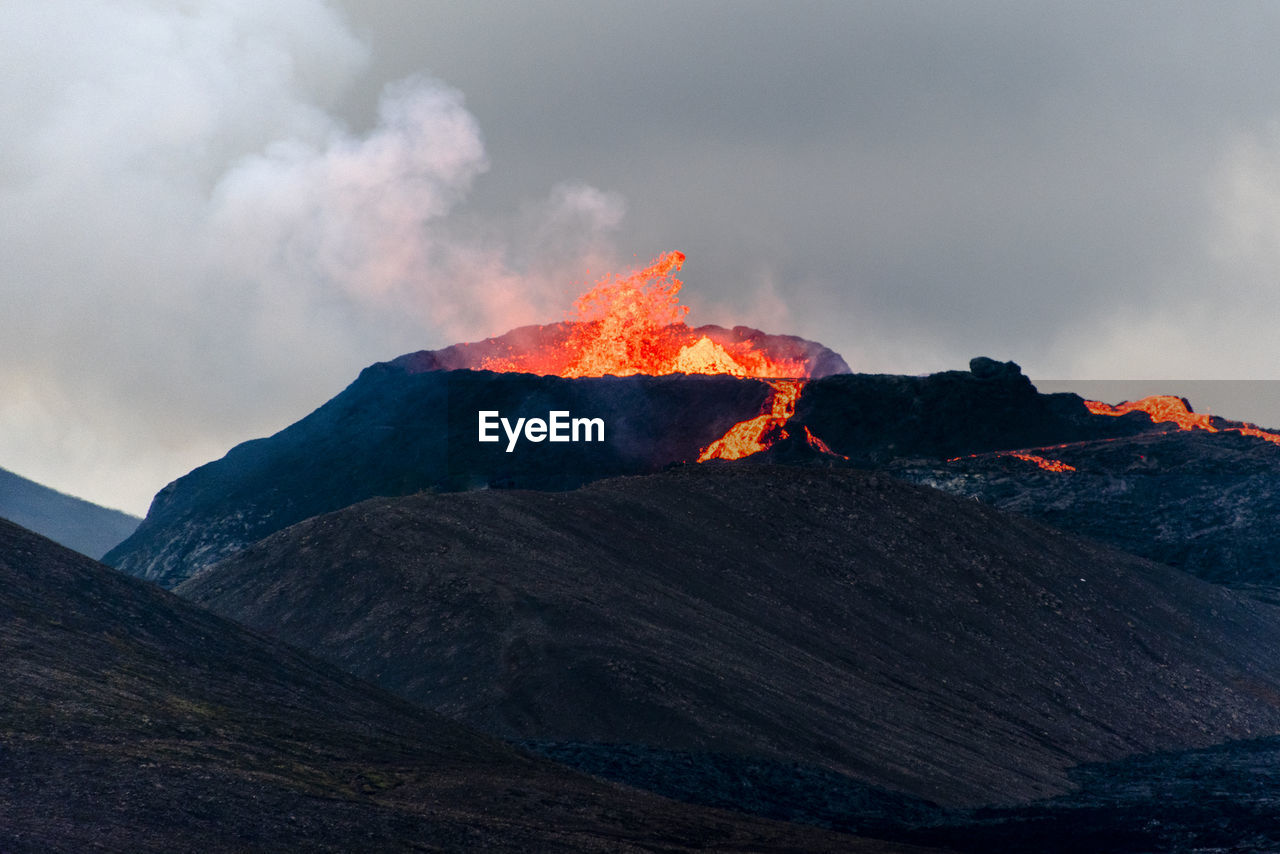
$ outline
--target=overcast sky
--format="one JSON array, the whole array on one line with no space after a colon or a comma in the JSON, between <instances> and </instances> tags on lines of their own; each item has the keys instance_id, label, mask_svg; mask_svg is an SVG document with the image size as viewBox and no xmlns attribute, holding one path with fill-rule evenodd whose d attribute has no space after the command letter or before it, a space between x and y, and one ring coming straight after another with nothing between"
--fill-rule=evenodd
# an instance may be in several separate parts
<instances>
[{"instance_id":1,"label":"overcast sky","mask_svg":"<svg viewBox=\"0 0 1280 854\"><path fill-rule=\"evenodd\" d=\"M819 340L842 353L855 371L919 373L964 367L974 354L1014 360L1040 379L1280 379L1280 8L1271 3L785 2L505 3L396 0L5 0L0 26L0 466L99 503L141 513L159 487L242 441L279 430L341 390L369 363L562 316L575 295L603 271L632 268L671 248L687 252L684 295L694 322L742 323Z\"/></svg>"}]
</instances>

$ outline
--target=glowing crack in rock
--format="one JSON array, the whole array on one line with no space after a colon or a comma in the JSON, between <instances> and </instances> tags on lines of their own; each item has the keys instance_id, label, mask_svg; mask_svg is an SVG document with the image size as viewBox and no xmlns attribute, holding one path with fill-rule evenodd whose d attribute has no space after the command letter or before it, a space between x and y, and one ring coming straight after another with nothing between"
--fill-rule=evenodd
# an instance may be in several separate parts
<instances>
[{"instance_id":1,"label":"glowing crack in rock","mask_svg":"<svg viewBox=\"0 0 1280 854\"><path fill-rule=\"evenodd\" d=\"M1041 456L1020 452L1006 452L1000 456L1008 456L1034 464L1046 471L1061 473L1062 472L1077 471L1076 467L1056 459L1051 459Z\"/></svg>"}]
</instances>

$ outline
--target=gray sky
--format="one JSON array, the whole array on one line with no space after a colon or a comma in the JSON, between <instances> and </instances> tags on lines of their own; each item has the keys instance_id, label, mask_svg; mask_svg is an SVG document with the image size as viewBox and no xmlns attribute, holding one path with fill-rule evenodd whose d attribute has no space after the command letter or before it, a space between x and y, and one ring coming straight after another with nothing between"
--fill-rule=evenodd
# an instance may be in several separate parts
<instances>
[{"instance_id":1,"label":"gray sky","mask_svg":"<svg viewBox=\"0 0 1280 854\"><path fill-rule=\"evenodd\" d=\"M973 354L1017 360L1033 379L1280 379L1280 104L1280 10L1272 3L782 2L511 3L402 0L5 0L0 26L0 466L97 502L140 513L160 486L241 441L276 431L334 395L371 362L559 317L599 273L641 265L667 248L683 250L690 321L748 324L823 341L858 370L913 373L964 367Z\"/></svg>"}]
</instances>

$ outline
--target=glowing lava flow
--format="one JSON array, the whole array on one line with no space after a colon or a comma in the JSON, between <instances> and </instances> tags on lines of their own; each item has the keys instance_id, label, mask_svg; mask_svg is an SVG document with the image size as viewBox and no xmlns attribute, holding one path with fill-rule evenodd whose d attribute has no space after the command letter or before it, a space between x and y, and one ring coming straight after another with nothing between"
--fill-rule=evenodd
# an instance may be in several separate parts
<instances>
[{"instance_id":1,"label":"glowing lava flow","mask_svg":"<svg viewBox=\"0 0 1280 854\"><path fill-rule=\"evenodd\" d=\"M762 451L787 435L784 425L794 413L796 403L803 385L801 381L785 381L779 380L768 383L774 389L769 402L769 411L754 418L737 423L725 435L711 443L700 454L696 462L705 462L713 459L736 460Z\"/></svg>"},{"instance_id":2,"label":"glowing lava flow","mask_svg":"<svg viewBox=\"0 0 1280 854\"><path fill-rule=\"evenodd\" d=\"M774 390L766 404L769 410L756 417L737 423L721 437L702 450L696 461L700 463L715 459L736 460L764 451L789 435L785 425L794 414L797 401L805 384L804 380L774 380L768 383ZM805 438L808 445L821 453L846 459L846 456L837 454L824 442L818 438L805 426Z\"/></svg>"},{"instance_id":3,"label":"glowing lava flow","mask_svg":"<svg viewBox=\"0 0 1280 854\"><path fill-rule=\"evenodd\" d=\"M745 342L720 343L696 333L685 322L689 307L678 304L682 281L674 276L684 264L685 254L673 250L662 255L646 268L621 277L608 276L577 299L572 330L567 339L503 357L485 359L478 368L498 372L523 372L573 377L685 374L725 374L743 377L776 378L808 377L809 369L803 360L775 358Z\"/></svg>"},{"instance_id":4,"label":"glowing lava flow","mask_svg":"<svg viewBox=\"0 0 1280 854\"><path fill-rule=\"evenodd\" d=\"M1208 432L1234 432L1262 439L1275 444L1280 444L1280 434L1264 430L1250 423L1230 424L1219 427L1214 424L1210 415L1194 413L1184 399L1170 395L1155 395L1133 402L1126 401L1116 406L1097 401L1086 400L1085 404L1091 413L1101 415L1121 416L1134 411L1146 412L1154 423L1173 423L1181 430L1202 430Z\"/></svg>"},{"instance_id":5,"label":"glowing lava flow","mask_svg":"<svg viewBox=\"0 0 1280 854\"><path fill-rule=\"evenodd\" d=\"M1046 471L1057 473L1076 471L1076 467L1062 461L1033 454L1023 451L998 451L989 453L994 457L1010 457L1031 463ZM987 454L973 454L968 456L948 458L947 463L955 462L965 459L975 459L979 457L987 456ZM1057 445L1051 447L1056 448L1068 447L1067 445Z\"/></svg>"}]
</instances>

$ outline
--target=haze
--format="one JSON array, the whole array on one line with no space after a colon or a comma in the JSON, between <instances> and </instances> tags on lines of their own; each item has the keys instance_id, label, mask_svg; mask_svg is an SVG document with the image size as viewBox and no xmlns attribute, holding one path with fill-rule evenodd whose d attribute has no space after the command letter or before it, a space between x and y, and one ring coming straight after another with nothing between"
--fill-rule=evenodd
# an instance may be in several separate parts
<instances>
[{"instance_id":1,"label":"haze","mask_svg":"<svg viewBox=\"0 0 1280 854\"><path fill-rule=\"evenodd\" d=\"M369 363L562 316L576 294L603 272L640 266L668 248L687 252L684 295L694 323L748 324L818 340L840 352L856 371L916 373L964 367L974 354L1018 361L1033 379L1279 379L1274 322L1280 308L1280 11L1264 3L540 3L278 0L9 1L0 13L0 297L0 466L95 502L140 513L161 486L242 441L276 431L337 393Z\"/></svg>"}]
</instances>

